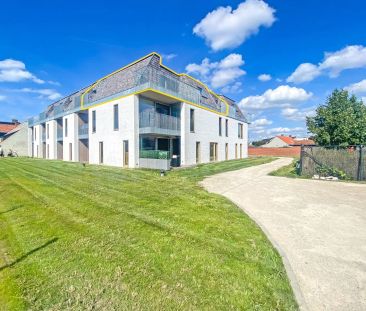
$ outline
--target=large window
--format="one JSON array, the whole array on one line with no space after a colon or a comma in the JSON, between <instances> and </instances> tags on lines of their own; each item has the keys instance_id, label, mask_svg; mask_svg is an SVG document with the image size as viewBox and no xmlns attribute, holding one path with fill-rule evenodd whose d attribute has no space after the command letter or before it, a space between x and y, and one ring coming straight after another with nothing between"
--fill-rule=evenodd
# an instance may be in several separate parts
<instances>
[{"instance_id":1,"label":"large window","mask_svg":"<svg viewBox=\"0 0 366 311\"><path fill-rule=\"evenodd\" d=\"M155 150L156 148L156 143L155 138L151 137L141 137L140 140L140 150Z\"/></svg>"},{"instance_id":2,"label":"large window","mask_svg":"<svg viewBox=\"0 0 366 311\"><path fill-rule=\"evenodd\" d=\"M219 117L219 136L222 136L222 119L223 118Z\"/></svg>"},{"instance_id":3,"label":"large window","mask_svg":"<svg viewBox=\"0 0 366 311\"><path fill-rule=\"evenodd\" d=\"M118 108L118 104L116 104L113 106L114 122L114 130L118 130L119 128L119 118L118 113L119 109Z\"/></svg>"},{"instance_id":4,"label":"large window","mask_svg":"<svg viewBox=\"0 0 366 311\"><path fill-rule=\"evenodd\" d=\"M210 145L210 161L217 161L217 143L215 143L211 142Z\"/></svg>"},{"instance_id":5,"label":"large window","mask_svg":"<svg viewBox=\"0 0 366 311\"><path fill-rule=\"evenodd\" d=\"M238 138L242 139L243 137L243 125L242 123L238 123Z\"/></svg>"},{"instance_id":6,"label":"large window","mask_svg":"<svg viewBox=\"0 0 366 311\"><path fill-rule=\"evenodd\" d=\"M46 127L47 135L47 139L49 139L49 124L47 124Z\"/></svg>"},{"instance_id":7,"label":"large window","mask_svg":"<svg viewBox=\"0 0 366 311\"><path fill-rule=\"evenodd\" d=\"M96 110L92 111L92 133L95 133L96 131L96 111L94 111Z\"/></svg>"},{"instance_id":8,"label":"large window","mask_svg":"<svg viewBox=\"0 0 366 311\"><path fill-rule=\"evenodd\" d=\"M34 128L34 139L36 142L37 138L37 130L36 132L37 128Z\"/></svg>"},{"instance_id":9,"label":"large window","mask_svg":"<svg viewBox=\"0 0 366 311\"><path fill-rule=\"evenodd\" d=\"M190 131L193 132L195 131L194 112L195 112L194 109L190 109Z\"/></svg>"},{"instance_id":10,"label":"large window","mask_svg":"<svg viewBox=\"0 0 366 311\"><path fill-rule=\"evenodd\" d=\"M225 136L228 137L228 119L226 119L225 122Z\"/></svg>"},{"instance_id":11,"label":"large window","mask_svg":"<svg viewBox=\"0 0 366 311\"><path fill-rule=\"evenodd\" d=\"M236 142L235 147L235 159L239 158L238 157L238 145Z\"/></svg>"},{"instance_id":12,"label":"large window","mask_svg":"<svg viewBox=\"0 0 366 311\"><path fill-rule=\"evenodd\" d=\"M64 119L65 125L65 137L69 136L68 135L68 119L66 118Z\"/></svg>"}]
</instances>

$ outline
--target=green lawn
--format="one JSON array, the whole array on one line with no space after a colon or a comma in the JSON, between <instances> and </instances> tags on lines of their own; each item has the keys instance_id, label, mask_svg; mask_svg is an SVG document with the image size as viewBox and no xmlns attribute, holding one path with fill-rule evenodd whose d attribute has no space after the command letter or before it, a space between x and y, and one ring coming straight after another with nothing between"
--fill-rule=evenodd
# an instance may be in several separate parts
<instances>
[{"instance_id":1,"label":"green lawn","mask_svg":"<svg viewBox=\"0 0 366 311\"><path fill-rule=\"evenodd\" d=\"M194 168L178 170L168 173L166 177L160 177L159 172L150 170L131 170L53 161L20 159L0 159L0 310L182 310L240 309L245 310L296 310L297 306L280 257L258 227L238 208L223 197L207 193L196 183L205 176L215 173L270 162L271 158L256 158L204 165Z\"/></svg>"}]
</instances>

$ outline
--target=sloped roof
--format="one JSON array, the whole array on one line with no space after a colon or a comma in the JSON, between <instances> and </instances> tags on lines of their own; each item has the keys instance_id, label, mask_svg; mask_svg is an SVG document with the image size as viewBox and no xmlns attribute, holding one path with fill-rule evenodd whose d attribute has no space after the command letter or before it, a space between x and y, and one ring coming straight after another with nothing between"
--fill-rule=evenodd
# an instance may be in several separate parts
<instances>
[{"instance_id":1,"label":"sloped roof","mask_svg":"<svg viewBox=\"0 0 366 311\"><path fill-rule=\"evenodd\" d=\"M293 145L295 141L294 140L292 137L288 136L278 135L280 136L275 136L280 139L289 145Z\"/></svg>"},{"instance_id":2,"label":"sloped roof","mask_svg":"<svg viewBox=\"0 0 366 311\"><path fill-rule=\"evenodd\" d=\"M18 126L18 124L11 123L7 122L1 122L0 120L0 133L6 133L12 130Z\"/></svg>"},{"instance_id":3,"label":"sloped roof","mask_svg":"<svg viewBox=\"0 0 366 311\"><path fill-rule=\"evenodd\" d=\"M295 138L294 143L294 145L316 145L316 144L312 139L296 140Z\"/></svg>"}]
</instances>

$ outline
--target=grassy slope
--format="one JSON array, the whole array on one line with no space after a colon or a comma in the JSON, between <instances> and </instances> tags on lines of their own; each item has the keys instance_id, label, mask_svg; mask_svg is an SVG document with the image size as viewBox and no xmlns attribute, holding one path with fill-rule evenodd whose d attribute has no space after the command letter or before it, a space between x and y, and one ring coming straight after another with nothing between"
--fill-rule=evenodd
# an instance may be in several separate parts
<instances>
[{"instance_id":1,"label":"grassy slope","mask_svg":"<svg viewBox=\"0 0 366 311\"><path fill-rule=\"evenodd\" d=\"M298 178L302 178L302 176L298 175L296 171L296 164L298 160L296 157L291 164L284 166L270 173L269 174L269 175L274 176L287 177Z\"/></svg>"},{"instance_id":2,"label":"grassy slope","mask_svg":"<svg viewBox=\"0 0 366 311\"><path fill-rule=\"evenodd\" d=\"M128 170L95 166L83 168L81 164L27 159L0 159L0 307L11 310L109 309L175 309L275 309L289 310L297 308L280 257L257 226L230 202L220 196L209 194L197 185L197 181L212 173L268 162L272 159L259 158L204 165L197 168L176 171L163 178L156 171L142 170Z\"/></svg>"}]
</instances>

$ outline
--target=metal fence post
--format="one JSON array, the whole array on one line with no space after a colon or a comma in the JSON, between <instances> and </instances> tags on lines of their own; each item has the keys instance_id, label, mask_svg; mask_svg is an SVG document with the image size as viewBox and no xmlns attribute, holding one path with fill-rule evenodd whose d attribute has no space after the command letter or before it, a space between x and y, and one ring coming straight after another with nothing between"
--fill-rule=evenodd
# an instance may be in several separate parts
<instances>
[{"instance_id":1,"label":"metal fence post","mask_svg":"<svg viewBox=\"0 0 366 311\"><path fill-rule=\"evenodd\" d=\"M359 158L358 169L357 180L360 181L364 179L364 161L363 152L364 146L360 145L359 148Z\"/></svg>"}]
</instances>

